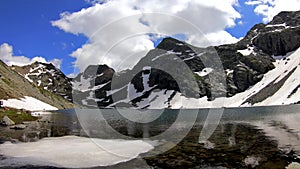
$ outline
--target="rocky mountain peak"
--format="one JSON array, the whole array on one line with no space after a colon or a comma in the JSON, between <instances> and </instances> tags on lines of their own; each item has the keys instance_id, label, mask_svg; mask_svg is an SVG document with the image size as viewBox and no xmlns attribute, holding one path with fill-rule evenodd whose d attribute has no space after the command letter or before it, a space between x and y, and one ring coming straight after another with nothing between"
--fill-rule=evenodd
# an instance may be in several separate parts
<instances>
[{"instance_id":1,"label":"rocky mountain peak","mask_svg":"<svg viewBox=\"0 0 300 169\"><path fill-rule=\"evenodd\" d=\"M178 48L180 46L184 46L184 42L183 42L171 37L167 37L163 39L157 46L157 48L166 50L170 50Z\"/></svg>"},{"instance_id":2,"label":"rocky mountain peak","mask_svg":"<svg viewBox=\"0 0 300 169\"><path fill-rule=\"evenodd\" d=\"M286 54L299 48L300 44L300 11L296 11L294 12L282 12L275 16L272 21L267 24L256 24L247 34L242 40L238 42L236 46L240 49L245 49L249 47L254 47L257 52L262 51L267 54L273 56L286 55Z\"/></svg>"},{"instance_id":3,"label":"rocky mountain peak","mask_svg":"<svg viewBox=\"0 0 300 169\"><path fill-rule=\"evenodd\" d=\"M277 60L274 56L281 55L285 55L296 50L300 47L299 12L283 12L276 16L269 24L258 24L253 27L242 40L237 43L204 48L195 47L189 44L170 37L165 38L160 42L156 48L150 51L130 70L123 71L117 73L106 65L96 65L90 66L82 73L75 78L73 83L75 92L78 96L76 102L88 106L92 106L109 107L120 106L139 108L149 108L170 107L175 106L170 103L177 98L200 99L205 103L213 102L217 97L221 97L236 98L238 94L244 96L233 101L241 104L247 104L251 99L251 105L268 97L268 92L272 93L276 90L269 91L268 84L275 82L276 75L271 74L285 74L277 65L284 65L288 69L295 70L295 65L287 61L281 60ZM212 84L214 79L222 78L222 72L217 72L212 55L216 55L220 59L223 65L225 76L226 85L218 85L212 92ZM173 70L170 72L176 72L175 77L162 70L154 68L161 65L163 69ZM184 62L188 69L192 71L192 76L187 76L191 73L185 72L179 64ZM196 78L198 88L190 83ZM177 79L185 79L182 83L178 84ZM189 94L182 90L188 89L192 89ZM271 77L265 77L270 71ZM214 78L209 77L213 74ZM257 87L258 83L261 87ZM247 93L248 89L251 93ZM282 85L281 83L276 86Z\"/></svg>"},{"instance_id":4,"label":"rocky mountain peak","mask_svg":"<svg viewBox=\"0 0 300 169\"><path fill-rule=\"evenodd\" d=\"M274 25L285 24L286 26L290 26L295 27L300 25L300 11L290 12L286 11L282 11L284 12L281 12L273 18L273 20L268 24Z\"/></svg>"},{"instance_id":5,"label":"rocky mountain peak","mask_svg":"<svg viewBox=\"0 0 300 169\"><path fill-rule=\"evenodd\" d=\"M70 101L72 100L72 90L71 79L70 79L62 72L51 63L34 62L32 64L24 66L13 66L13 67L19 74L23 76L30 82L39 87L54 93L61 96L66 99Z\"/></svg>"},{"instance_id":6,"label":"rocky mountain peak","mask_svg":"<svg viewBox=\"0 0 300 169\"><path fill-rule=\"evenodd\" d=\"M105 65L89 65L85 70L83 73L83 77L86 78L92 77L96 75L102 74L102 73L104 74L108 72L116 72L113 69L108 66L104 64Z\"/></svg>"}]
</instances>

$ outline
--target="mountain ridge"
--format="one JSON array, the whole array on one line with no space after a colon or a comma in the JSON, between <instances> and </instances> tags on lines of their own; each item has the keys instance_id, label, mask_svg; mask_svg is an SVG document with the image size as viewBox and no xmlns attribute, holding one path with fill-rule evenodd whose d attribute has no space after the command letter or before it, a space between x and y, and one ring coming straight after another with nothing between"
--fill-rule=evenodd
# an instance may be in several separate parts
<instances>
[{"instance_id":1,"label":"mountain ridge","mask_svg":"<svg viewBox=\"0 0 300 169\"><path fill-rule=\"evenodd\" d=\"M11 67L35 86L60 96L67 100L72 101L80 106L98 108L124 107L137 108L183 108L190 103L196 108L207 107L223 98L225 107L265 105L273 105L269 98L276 97L281 88L290 87L288 96L284 96L285 102L280 98L272 101L277 104L288 104L299 103L299 78L295 75L299 74L299 65L300 29L300 11L295 12L282 12L275 16L273 20L266 24L256 24L248 31L245 37L236 43L200 48L170 37L164 38L155 49L151 50L131 69L118 72L106 65L91 65L72 79L65 76L61 71L50 64L36 62L23 67L15 66ZM290 102L292 97L294 103ZM183 100L180 104L178 100Z\"/></svg>"},{"instance_id":2,"label":"mountain ridge","mask_svg":"<svg viewBox=\"0 0 300 169\"><path fill-rule=\"evenodd\" d=\"M17 100L23 99L24 103L24 105L28 107L33 106L31 105L26 105L26 101L25 100L31 100L32 102L39 101L46 103L59 109L73 108L74 106L72 103L66 100L60 96L54 94L40 87L38 87L27 80L14 69L16 68L7 66L4 62L0 60L0 95L0 99L5 102L4 104L5 106L7 101L10 106L9 101L10 100L18 99ZM14 105L17 106L18 108L18 105ZM49 107L51 106L46 106Z\"/></svg>"},{"instance_id":3,"label":"mountain ridge","mask_svg":"<svg viewBox=\"0 0 300 169\"><path fill-rule=\"evenodd\" d=\"M236 43L204 48L199 48L169 37L162 40L160 44L154 49L148 52L131 70L123 71L121 75L116 73L108 79L115 80L114 84L110 81L105 83L95 84L96 90L90 90L82 92L76 90L77 103L93 107L109 107L122 106L136 108L145 108L150 107L151 103L145 104L147 99L149 103L155 97L164 97L165 107L171 108L170 101L177 93L187 98L193 98L197 99L206 97L207 103L225 95L229 98L244 92L250 89L264 79L269 72L278 69L277 64L285 61L281 59L277 59L275 56L286 55L297 50L300 46L300 11L295 12L282 12L275 16L273 20L267 24L258 24L253 27L242 40ZM193 87L188 84L180 84L184 87L191 88L192 94L185 95L180 89L174 78L163 71L150 67L156 65L162 64L155 61L162 58L168 58L164 60L176 64L173 60L179 58L192 70L196 79L200 91L194 91ZM209 62L210 54L216 52L222 62L226 76L226 85L218 88L212 92L211 79L209 75L216 68L212 68L204 66L203 62ZM290 74L283 83L297 71L297 65L291 68L294 72L286 71ZM177 76L181 78L185 78L190 82L193 77L187 77L179 72ZM255 103L249 99L237 106L239 106ZM264 91L264 96L259 96L265 99L268 92ZM213 75L221 77L218 73ZM177 71L169 67L170 70ZM103 84L106 88L101 88ZM296 88L292 90L298 91ZM253 98L252 94L248 94ZM146 82L144 82L146 76Z\"/></svg>"},{"instance_id":4,"label":"mountain ridge","mask_svg":"<svg viewBox=\"0 0 300 169\"><path fill-rule=\"evenodd\" d=\"M37 86L49 91L64 98L69 101L72 101L72 90L71 81L73 81L69 78L62 72L51 63L34 62L34 63L28 65L22 66L14 66L13 64L12 68L25 78L30 82Z\"/></svg>"}]
</instances>

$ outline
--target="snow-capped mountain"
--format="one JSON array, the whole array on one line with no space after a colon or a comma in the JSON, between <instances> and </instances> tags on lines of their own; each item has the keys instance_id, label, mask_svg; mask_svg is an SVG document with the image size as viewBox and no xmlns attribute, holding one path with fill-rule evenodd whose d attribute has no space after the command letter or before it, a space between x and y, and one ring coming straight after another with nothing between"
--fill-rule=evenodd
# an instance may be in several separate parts
<instances>
[{"instance_id":1,"label":"snow-capped mountain","mask_svg":"<svg viewBox=\"0 0 300 169\"><path fill-rule=\"evenodd\" d=\"M30 82L39 87L61 96L67 100L72 101L72 88L71 79L65 76L65 74L63 73L51 63L47 63L36 62L32 63L32 64L20 67L18 66L12 66L12 68L24 77Z\"/></svg>"},{"instance_id":2,"label":"snow-capped mountain","mask_svg":"<svg viewBox=\"0 0 300 169\"><path fill-rule=\"evenodd\" d=\"M125 70L121 72L117 72L105 65L95 66L90 66L73 81L74 93L74 101L81 105L93 107L112 107L117 106L137 108L179 108L218 107L222 106L227 107L247 106L256 105L275 105L300 103L300 74L299 70L300 52L300 11L296 12L280 12L269 24L258 24L253 27L244 38L235 44L224 45L213 47L203 48L199 48L177 40L172 38L166 38L158 45L156 49L152 50L136 64L132 70ZM218 60L213 56L218 56L222 64L217 64Z\"/></svg>"}]
</instances>

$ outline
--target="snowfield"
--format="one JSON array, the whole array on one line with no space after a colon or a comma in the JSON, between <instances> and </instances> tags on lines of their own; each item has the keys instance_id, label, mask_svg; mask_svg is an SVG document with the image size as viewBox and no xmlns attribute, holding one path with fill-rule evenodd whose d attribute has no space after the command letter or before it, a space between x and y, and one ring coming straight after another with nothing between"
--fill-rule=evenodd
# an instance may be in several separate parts
<instances>
[{"instance_id":1,"label":"snowfield","mask_svg":"<svg viewBox=\"0 0 300 169\"><path fill-rule=\"evenodd\" d=\"M0 100L3 101L3 106L8 107L19 109L24 109L30 111L47 111L58 110L58 108L57 108L39 100L32 97L26 96L25 97L20 99L16 99Z\"/></svg>"},{"instance_id":2,"label":"snowfield","mask_svg":"<svg viewBox=\"0 0 300 169\"><path fill-rule=\"evenodd\" d=\"M0 167L9 165L13 166L28 165L28 164L45 166L45 165L68 168L88 168L98 166L107 166L116 164L122 162L128 161L137 157L141 153L147 152L154 148L151 144L145 142L140 140L112 140L96 139L74 136L63 136L65 137L49 138L45 138L37 142L21 143L16 144L9 142L0 145L0 153L8 157L5 159L0 161Z\"/></svg>"},{"instance_id":3,"label":"snowfield","mask_svg":"<svg viewBox=\"0 0 300 169\"><path fill-rule=\"evenodd\" d=\"M285 105L294 104L300 101L300 48L295 51L289 53L284 56L272 56L275 60L273 63L275 68L264 75L261 81L250 87L245 91L237 94L231 97L220 97L209 102L206 96L198 99L185 97L179 92L164 89L151 91L156 86L149 86L149 82L150 74L142 73L142 81L143 91L137 93L137 90L132 83L116 89L105 91L108 96L127 88L127 96L124 97L107 106L109 109L120 103L129 103L136 98L142 97L147 92L152 91L147 98L141 98L132 108L140 109L144 108L153 109L160 109L165 108L176 109L185 108L189 109L198 108L209 108L232 107L268 106L277 105ZM94 77L92 77L85 79L81 76L81 81L73 83L74 88L82 92L91 91L89 96L85 99L82 100L83 105L88 105L88 100L100 103L102 98L95 98L93 91L101 89L110 82L97 86L93 86L90 84ZM209 76L214 69L209 67L194 73L201 77L202 76ZM238 50L242 55L247 56L251 54L256 54L254 47L249 47L244 50ZM169 51L165 54L161 54L153 59L164 56L169 53L173 55L174 51ZM147 66L142 69L151 71L151 67ZM228 74L234 71L227 69L224 73Z\"/></svg>"},{"instance_id":4,"label":"snowfield","mask_svg":"<svg viewBox=\"0 0 300 169\"><path fill-rule=\"evenodd\" d=\"M231 97L226 97L218 98L212 101L208 101L206 96L199 99L187 98L177 91L176 95L172 99L169 104L164 104L170 108L174 109L187 108L208 108L231 107L239 107L260 106L283 105L293 104L300 101L300 49L295 51L287 54L288 55L273 57L277 60L274 63L275 67L276 68L272 70L265 74L262 80L245 91L237 94ZM280 82L283 78L287 78L277 92L260 102L252 104L246 101L263 90L268 86L272 86ZM163 94L159 94L156 98L160 103L164 103L168 102L169 97L163 97ZM156 106L152 104L153 100L147 104L153 108ZM145 100L143 102L142 106L146 106ZM208 74L212 70L210 70L205 72ZM159 104L160 109L162 105ZM249 52L253 52L251 49ZM196 72L197 74L200 72Z\"/></svg>"}]
</instances>

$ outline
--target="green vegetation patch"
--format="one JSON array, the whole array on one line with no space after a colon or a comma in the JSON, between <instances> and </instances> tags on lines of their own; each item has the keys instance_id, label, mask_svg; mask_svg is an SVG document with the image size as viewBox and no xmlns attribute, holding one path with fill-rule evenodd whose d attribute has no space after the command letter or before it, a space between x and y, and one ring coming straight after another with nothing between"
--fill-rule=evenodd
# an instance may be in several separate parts
<instances>
[{"instance_id":1,"label":"green vegetation patch","mask_svg":"<svg viewBox=\"0 0 300 169\"><path fill-rule=\"evenodd\" d=\"M15 110L11 109L12 110L0 110L0 119L2 119L5 115L7 116L17 124L21 124L24 121L34 121L38 119L37 117L31 116L32 115L28 112L23 111L19 110Z\"/></svg>"}]
</instances>

